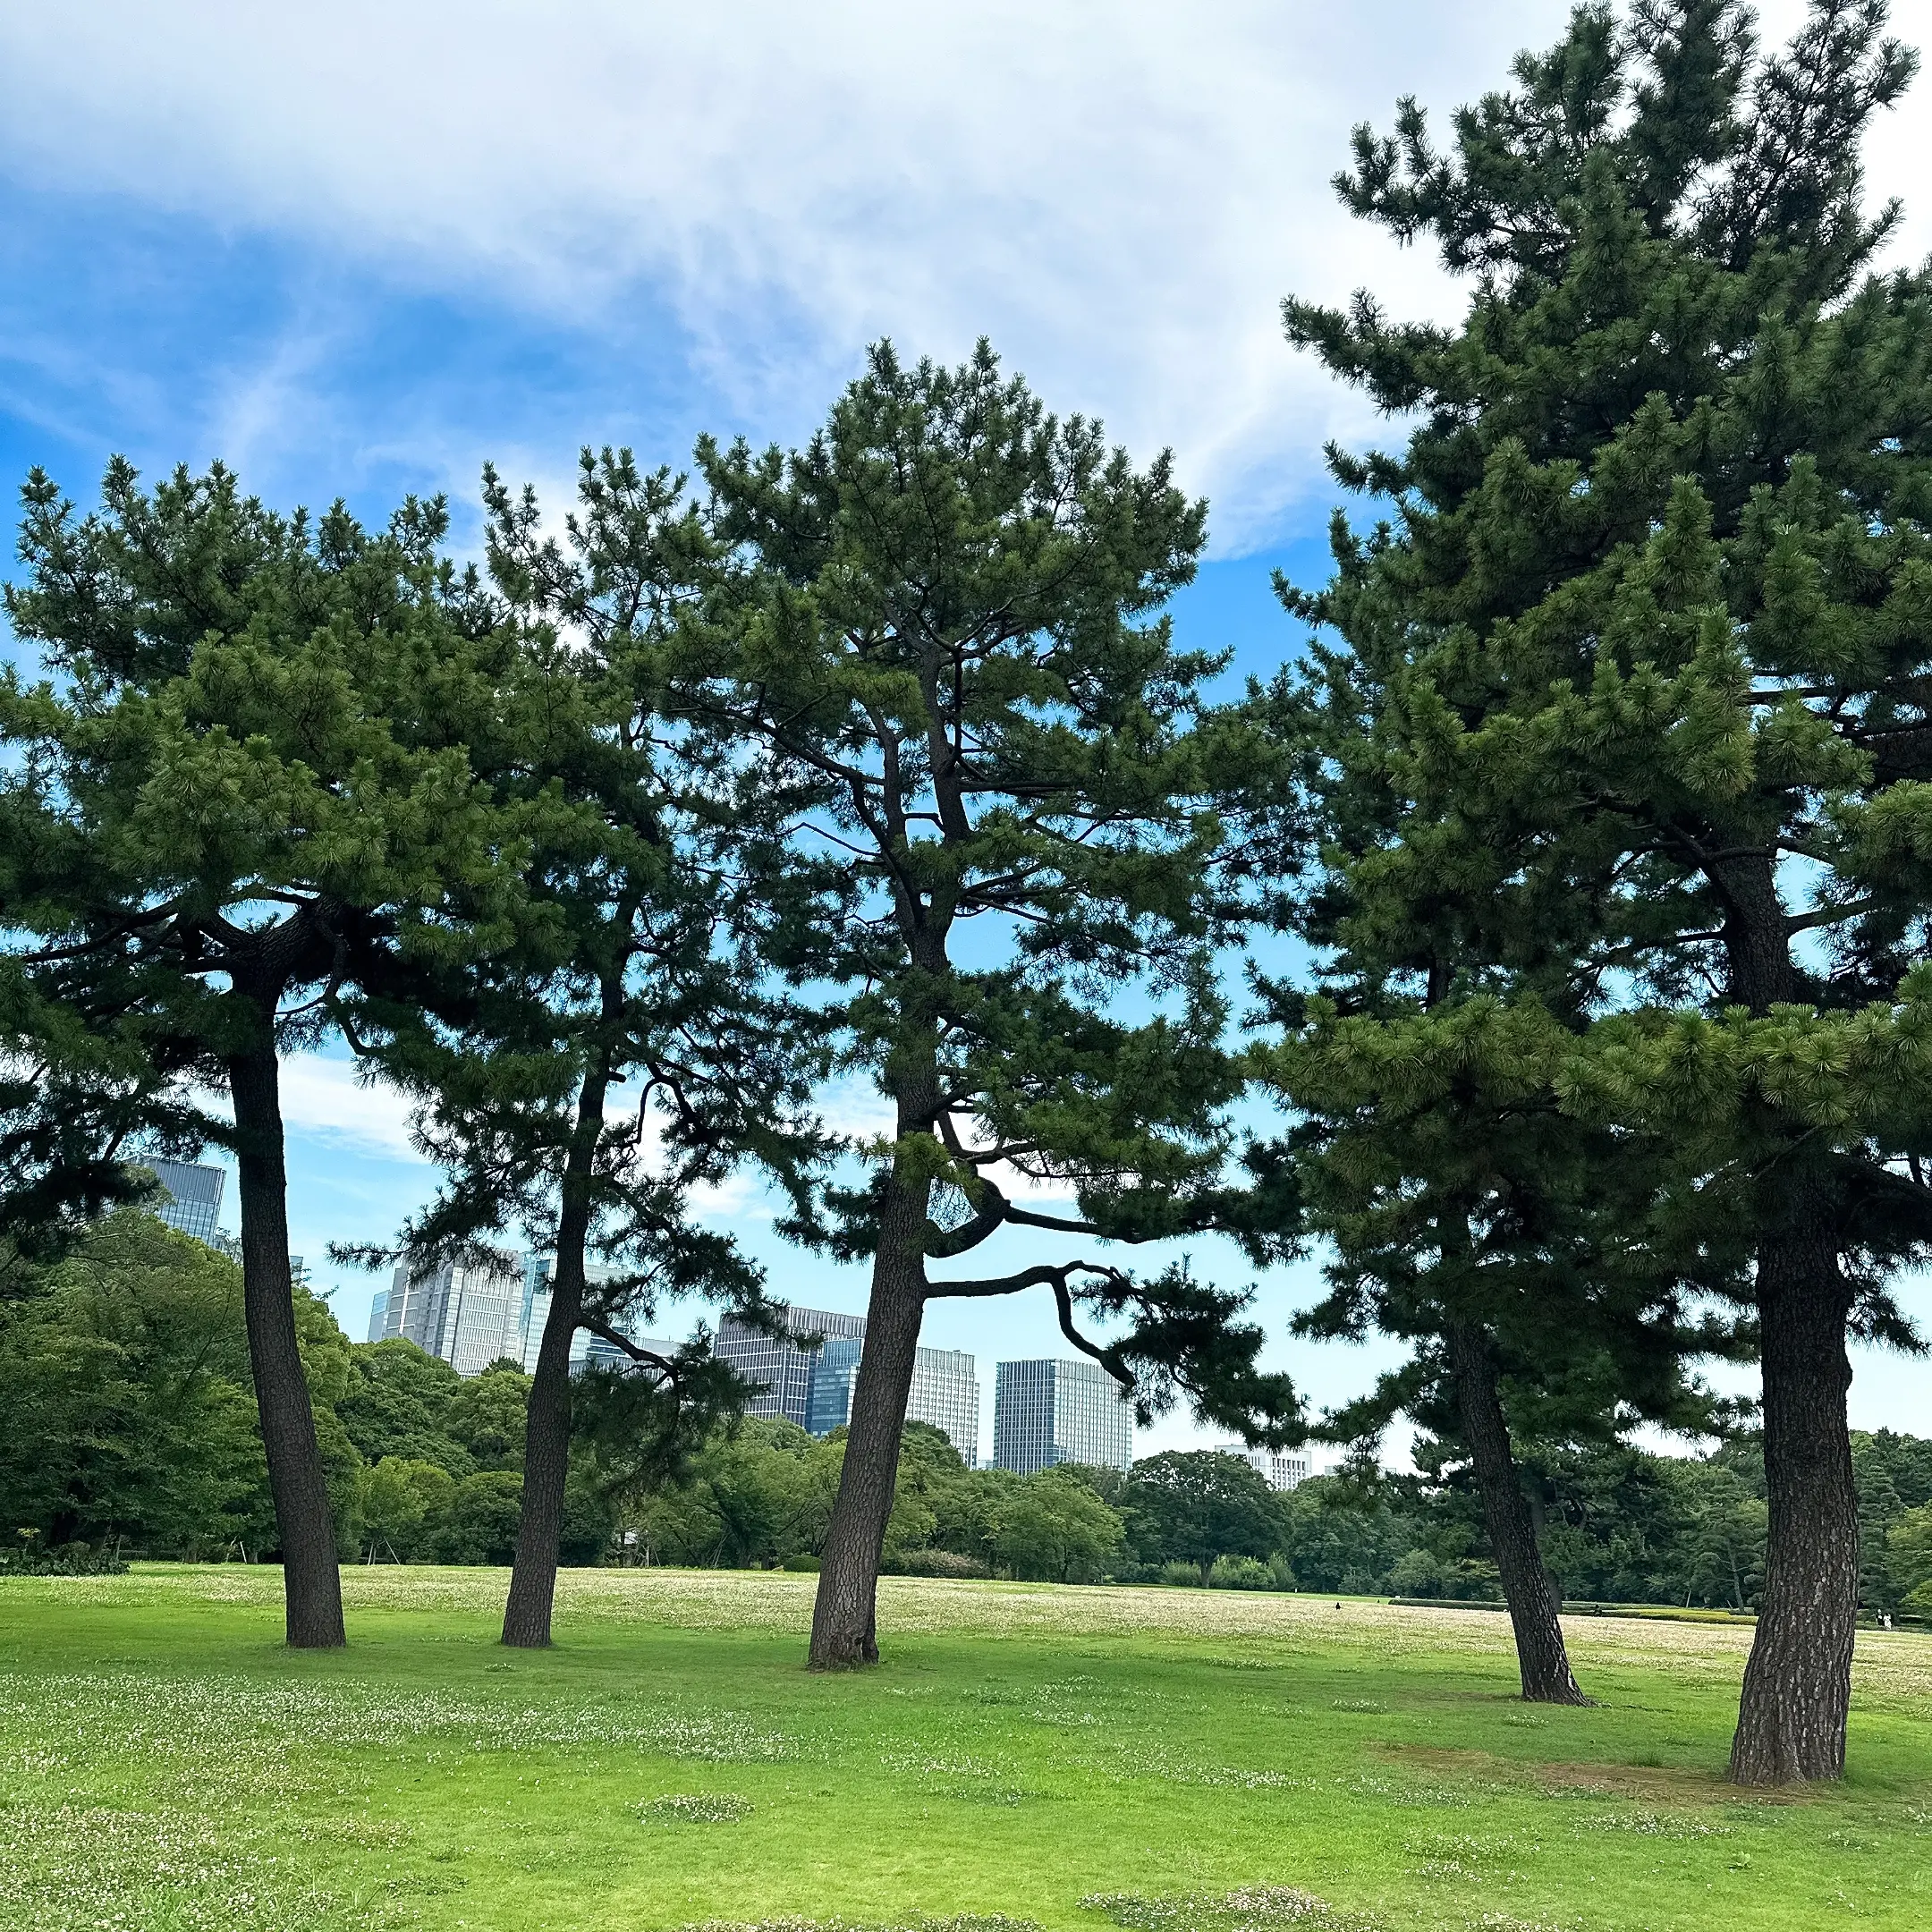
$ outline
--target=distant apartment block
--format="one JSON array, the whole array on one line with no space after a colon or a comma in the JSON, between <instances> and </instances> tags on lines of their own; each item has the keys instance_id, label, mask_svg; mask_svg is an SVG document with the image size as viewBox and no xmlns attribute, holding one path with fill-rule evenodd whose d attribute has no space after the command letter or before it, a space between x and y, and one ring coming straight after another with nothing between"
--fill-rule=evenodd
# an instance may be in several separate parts
<instances>
[{"instance_id":1,"label":"distant apartment block","mask_svg":"<svg viewBox=\"0 0 1932 1932\"><path fill-rule=\"evenodd\" d=\"M1312 1458L1306 1451L1279 1451L1251 1447L1238 1442L1227 1442L1215 1445L1216 1452L1241 1458L1255 1469L1272 1490L1292 1491L1313 1474Z\"/></svg>"},{"instance_id":2,"label":"distant apartment block","mask_svg":"<svg viewBox=\"0 0 1932 1932\"><path fill-rule=\"evenodd\" d=\"M1114 1379L1091 1360L1053 1359L999 1363L996 1367L994 1464L1025 1474L1064 1463L1128 1470L1132 1462L1132 1410Z\"/></svg>"},{"instance_id":3,"label":"distant apartment block","mask_svg":"<svg viewBox=\"0 0 1932 1932\"><path fill-rule=\"evenodd\" d=\"M784 1415L819 1436L848 1424L865 1335L865 1318L789 1306L785 1310L786 1335L765 1336L728 1317L721 1322L715 1352L764 1391L748 1401L748 1413L765 1416ZM935 1426L946 1435L970 1468L977 1465L979 1421L979 1392L974 1356L963 1352L921 1348L918 1349L905 1419ZM818 1348L806 1346L801 1338L824 1337Z\"/></svg>"},{"instance_id":4,"label":"distant apartment block","mask_svg":"<svg viewBox=\"0 0 1932 1932\"><path fill-rule=\"evenodd\" d=\"M152 1170L164 1189L164 1197L152 1209L164 1223L212 1247L219 1247L219 1217L226 1173L219 1166L151 1158L143 1164Z\"/></svg>"},{"instance_id":5,"label":"distant apartment block","mask_svg":"<svg viewBox=\"0 0 1932 1932\"><path fill-rule=\"evenodd\" d=\"M382 1339L406 1339L449 1363L461 1375L474 1375L504 1355L521 1361L524 1355L525 1271L520 1268L445 1263L436 1269L412 1273L406 1264L398 1267L389 1289L383 1318Z\"/></svg>"}]
</instances>

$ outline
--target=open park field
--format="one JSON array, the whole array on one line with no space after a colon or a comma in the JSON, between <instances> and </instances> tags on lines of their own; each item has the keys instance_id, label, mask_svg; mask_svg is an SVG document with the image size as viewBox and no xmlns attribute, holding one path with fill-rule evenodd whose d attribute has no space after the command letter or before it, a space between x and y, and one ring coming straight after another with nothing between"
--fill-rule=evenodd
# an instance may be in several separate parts
<instances>
[{"instance_id":1,"label":"open park field","mask_svg":"<svg viewBox=\"0 0 1932 1932\"><path fill-rule=\"evenodd\" d=\"M1263 1594L888 1580L881 1592L886 1663L864 1676L813 1678L801 1667L812 1578L754 1572L565 1572L553 1653L507 1653L492 1642L505 1580L496 1571L349 1570L350 1649L298 1655L281 1648L278 1572L156 1566L118 1579L11 1580L0 1587L0 1926L69 1928L631 1928L808 1920L894 1927L965 1916L1135 1932L1440 1928L1749 1928L1932 1924L1932 1638L1860 1634L1849 1778L1842 1789L1749 1800L1720 1783L1749 1631L1731 1625L1592 1617L1572 1623L1572 1657L1597 1709L1522 1707L1503 1617Z\"/></svg>"}]
</instances>

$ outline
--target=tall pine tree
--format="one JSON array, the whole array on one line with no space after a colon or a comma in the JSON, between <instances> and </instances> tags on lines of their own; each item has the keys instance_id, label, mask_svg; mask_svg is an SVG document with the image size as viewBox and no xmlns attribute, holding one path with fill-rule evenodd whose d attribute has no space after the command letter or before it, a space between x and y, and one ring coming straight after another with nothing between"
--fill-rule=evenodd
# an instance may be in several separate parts
<instances>
[{"instance_id":1,"label":"tall pine tree","mask_svg":"<svg viewBox=\"0 0 1932 1932\"><path fill-rule=\"evenodd\" d=\"M1771 1532L1767 1582L1731 1768L1745 1783L1835 1776L1842 1771L1856 1597L1857 1530L1845 1411L1849 1328L1902 1332L1885 1291L1888 1273L1932 1238L1932 1205L1916 1165L1928 1126L1895 1075L1919 1048L1912 967L1922 953L1932 728L1927 711L1931 313L1924 275L1871 272L1897 211L1864 212L1859 152L1865 128L1908 84L1916 58L1885 37L1883 0L1817 0L1790 47L1767 55L1733 0L1639 0L1626 17L1584 7L1550 53L1518 61L1513 89L1459 113L1447 152L1407 101L1390 140L1360 131L1344 199L1403 240L1428 237L1476 286L1460 328L1396 326L1364 295L1345 313L1288 302L1290 337L1416 426L1401 456L1335 457L1343 481L1394 500L1394 521L1360 543L1343 534L1336 585L1309 606L1367 663L1402 812L1376 888L1400 911L1449 898L1472 957L1521 956L1566 986L1605 1033L1563 1084L1576 1114L1672 1134L1698 1188L1738 1200L1755 1250L1749 1292L1760 1329Z\"/></svg>"},{"instance_id":2,"label":"tall pine tree","mask_svg":"<svg viewBox=\"0 0 1932 1932\"><path fill-rule=\"evenodd\" d=\"M334 1526L298 1343L287 1233L281 1056L327 1036L356 986L400 991L457 880L473 901L504 885L499 824L472 779L467 744L489 733L503 640L476 601L476 585L438 560L443 506L409 502L383 530L368 531L338 505L320 519L275 514L218 467L199 478L179 470L150 490L118 459L107 471L100 510L84 517L38 471L23 488L22 581L5 592L14 631L40 648L48 676L30 686L12 669L0 683L0 744L5 747L0 913L8 933L7 1002L21 1047L63 1074L42 1091L7 1093L26 1147L78 1080L95 1100L98 1140L78 1145L73 1121L44 1131L43 1193L50 1204L102 1191L101 1162L144 1124L177 1144L198 1133L228 1141L237 1159L246 1323L283 1561L289 1642L323 1648L344 1641ZM233 1128L192 1114L195 1086L228 1093ZM91 1063L75 1043L89 1034L104 1044Z\"/></svg>"},{"instance_id":3,"label":"tall pine tree","mask_svg":"<svg viewBox=\"0 0 1932 1932\"><path fill-rule=\"evenodd\" d=\"M803 451L699 445L720 562L705 613L682 624L663 660L666 705L754 797L784 808L789 833L768 887L780 911L767 957L812 996L846 1068L875 1081L891 1113L883 1135L860 1149L868 1176L807 1233L872 1267L868 1325L837 1502L825 1549L810 1648L818 1668L876 1660L876 1582L923 1309L929 1298L1050 1291L1070 1343L1098 1359L1145 1404L1185 1393L1224 1425L1279 1436L1296 1426L1291 1390L1254 1368L1259 1331L1235 1319L1245 1298L1172 1270L1143 1281L1106 1258L1034 1266L976 1280L929 1274L1007 1229L1132 1240L1174 1231L1219 1174L1236 1069L1219 1044L1223 1009L1209 963L1218 822L1202 809L1204 751L1191 730L1209 660L1174 650L1162 606L1196 567L1205 513L1174 487L1165 458L1138 470L1088 420L1056 419L982 346L964 367L907 366L881 345ZM1080 1309L1130 1324L1105 1346L1082 1332ZM1042 1204L1039 1184L1078 1204Z\"/></svg>"},{"instance_id":4,"label":"tall pine tree","mask_svg":"<svg viewBox=\"0 0 1932 1932\"><path fill-rule=\"evenodd\" d=\"M738 801L680 742L654 709L653 655L701 581L708 545L679 480L608 450L583 453L578 504L561 542L542 533L538 502L485 473L489 569L514 646L498 682L499 729L477 775L521 837L521 887L507 925L490 900L456 919L434 991L409 1004L360 1001L366 1047L419 1102L418 1136L447 1174L439 1199L406 1230L402 1250L417 1262L515 1231L552 1255L551 1291L528 1405L520 1530L503 1632L512 1646L548 1644L572 1428L572 1343L586 1331L628 1358L632 1373L603 1394L638 1434L630 1458L671 1455L741 1406L743 1385L699 1338L664 1356L631 1338L668 1301L708 1297L749 1322L769 1321L759 1271L728 1237L691 1220L691 1193L750 1160L799 1193L820 1150L808 1114L811 1077L824 1057L760 963L756 946L771 912L753 889L763 870L750 858L771 828L755 792Z\"/></svg>"}]
</instances>

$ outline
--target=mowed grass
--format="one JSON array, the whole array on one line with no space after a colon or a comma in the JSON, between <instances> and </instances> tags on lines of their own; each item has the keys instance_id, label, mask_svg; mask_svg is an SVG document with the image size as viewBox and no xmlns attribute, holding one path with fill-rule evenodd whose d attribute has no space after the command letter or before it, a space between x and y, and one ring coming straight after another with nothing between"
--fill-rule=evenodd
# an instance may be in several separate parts
<instances>
[{"instance_id":1,"label":"mowed grass","mask_svg":"<svg viewBox=\"0 0 1932 1932\"><path fill-rule=\"evenodd\" d=\"M1860 1635L1849 1778L1841 1789L1753 1800L1721 1784L1749 1631L1718 1625L1587 1618L1572 1624L1572 1657L1600 1707L1571 1713L1521 1705L1503 1617L1244 1593L889 1581L881 1592L882 1667L857 1676L811 1677L801 1667L811 1578L667 1571L566 1574L552 1653L508 1653L494 1643L503 1572L386 1569L346 1572L352 1648L322 1656L283 1649L276 1572L154 1566L123 1578L0 1583L0 1926L28 1928L648 1928L788 1919L902 1927L969 1915L1104 1932L1226 1932L1292 1924L1326 1932L1429 1928L1724 1928L1932 1925L1932 1638Z\"/></svg>"}]
</instances>

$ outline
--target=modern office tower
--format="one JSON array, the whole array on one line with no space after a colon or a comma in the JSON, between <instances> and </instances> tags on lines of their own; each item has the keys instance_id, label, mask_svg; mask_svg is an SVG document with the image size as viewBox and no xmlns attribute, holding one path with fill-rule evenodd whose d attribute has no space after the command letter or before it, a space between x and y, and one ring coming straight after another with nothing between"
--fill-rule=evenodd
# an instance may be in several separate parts
<instances>
[{"instance_id":1,"label":"modern office tower","mask_svg":"<svg viewBox=\"0 0 1932 1932\"><path fill-rule=\"evenodd\" d=\"M920 1347L917 1351L905 1419L930 1424L945 1433L970 1469L978 1464L979 1394L974 1357L969 1352ZM848 1423L862 1346L861 1337L827 1338L810 1368L806 1428L821 1436Z\"/></svg>"},{"instance_id":2,"label":"modern office tower","mask_svg":"<svg viewBox=\"0 0 1932 1932\"><path fill-rule=\"evenodd\" d=\"M787 1335L765 1335L727 1315L720 1321L714 1353L760 1389L747 1401L746 1413L761 1417L783 1416L805 1428L811 1427L812 1376L818 1350L801 1345L801 1337L824 1336L826 1345L835 1341L862 1343L865 1328L864 1318L777 1304L784 1311Z\"/></svg>"},{"instance_id":3,"label":"modern office tower","mask_svg":"<svg viewBox=\"0 0 1932 1932\"><path fill-rule=\"evenodd\" d=\"M373 1343L385 1338L386 1309L390 1299L390 1290L385 1289L376 1291L372 1298L366 1340Z\"/></svg>"},{"instance_id":4,"label":"modern office tower","mask_svg":"<svg viewBox=\"0 0 1932 1932\"><path fill-rule=\"evenodd\" d=\"M551 1307L555 1264L554 1257L532 1252L523 1258L521 1302L517 1321L518 1344L505 1352L521 1360L526 1373L534 1373ZM610 1342L579 1328L573 1335L570 1359L571 1373L579 1374L589 1364L628 1371L638 1366L627 1353ZM657 1337L632 1336L639 1347L669 1357L679 1344ZM618 1271L604 1264L586 1262L586 1282L594 1284L610 1280Z\"/></svg>"},{"instance_id":5,"label":"modern office tower","mask_svg":"<svg viewBox=\"0 0 1932 1932\"><path fill-rule=\"evenodd\" d=\"M521 1359L524 1352L521 1324L524 1308L524 1275L519 1269L445 1263L436 1269L411 1274L406 1265L396 1269L385 1310L383 1337L407 1339L449 1363L461 1375L475 1375L501 1356Z\"/></svg>"},{"instance_id":6,"label":"modern office tower","mask_svg":"<svg viewBox=\"0 0 1932 1932\"><path fill-rule=\"evenodd\" d=\"M970 1352L921 1347L917 1351L907 1408L907 1419L931 1424L947 1436L969 1469L978 1467L979 1431L979 1392L975 1359Z\"/></svg>"},{"instance_id":7,"label":"modern office tower","mask_svg":"<svg viewBox=\"0 0 1932 1932\"><path fill-rule=\"evenodd\" d=\"M813 1435L822 1436L849 1422L852 1399L864 1343L860 1337L827 1338L810 1367L806 1427Z\"/></svg>"},{"instance_id":8,"label":"modern office tower","mask_svg":"<svg viewBox=\"0 0 1932 1932\"><path fill-rule=\"evenodd\" d=\"M152 1158L143 1163L154 1172L165 1194L153 1210L164 1223L210 1246L217 1246L218 1221L225 1178L225 1170L217 1166Z\"/></svg>"},{"instance_id":9,"label":"modern office tower","mask_svg":"<svg viewBox=\"0 0 1932 1932\"><path fill-rule=\"evenodd\" d=\"M1041 1360L998 1363L996 1371L995 1465L1030 1474L1062 1462L1129 1470L1132 1460L1132 1410L1115 1380L1097 1363L1081 1360Z\"/></svg>"},{"instance_id":10,"label":"modern office tower","mask_svg":"<svg viewBox=\"0 0 1932 1932\"><path fill-rule=\"evenodd\" d=\"M532 1252L524 1256L522 1297L519 1320L517 1348L510 1352L521 1358L525 1372L534 1374L552 1304L555 1257ZM573 1333L570 1361L572 1374L577 1374L593 1358L601 1362L622 1356L620 1350L580 1328ZM608 1280L615 1271L606 1265L587 1261L585 1267L586 1282L594 1284Z\"/></svg>"},{"instance_id":11,"label":"modern office tower","mask_svg":"<svg viewBox=\"0 0 1932 1932\"><path fill-rule=\"evenodd\" d=\"M1291 1491L1313 1474L1312 1457L1305 1451L1279 1451L1250 1447L1236 1441L1214 1445L1216 1453L1232 1455L1249 1462L1274 1491Z\"/></svg>"}]
</instances>

